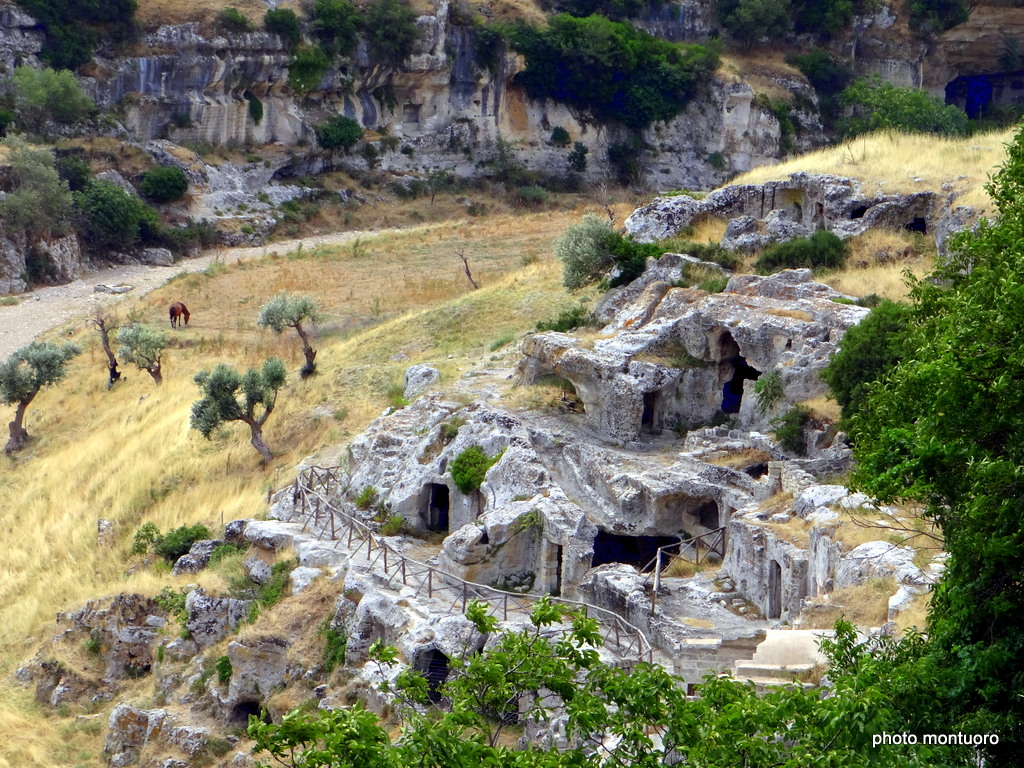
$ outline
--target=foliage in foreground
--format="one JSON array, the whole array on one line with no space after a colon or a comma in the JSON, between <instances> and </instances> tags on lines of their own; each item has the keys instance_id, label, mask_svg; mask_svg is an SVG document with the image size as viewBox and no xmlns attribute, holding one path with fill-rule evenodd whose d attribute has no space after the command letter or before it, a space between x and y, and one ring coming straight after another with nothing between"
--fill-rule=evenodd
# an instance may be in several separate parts
<instances>
[{"instance_id":1,"label":"foliage in foreground","mask_svg":"<svg viewBox=\"0 0 1024 768\"><path fill-rule=\"evenodd\" d=\"M900 359L882 380L867 386L867 396L850 421L858 466L854 482L884 503L903 501L922 504L926 515L940 527L948 557L943 579L931 597L928 666L943 684L930 714L934 731L970 730L1000 734L1001 743L986 752L987 765L1015 765L1024 742L1019 724L1024 721L1024 668L1019 661L1024 655L1024 527L1020 513L1024 498L1024 391L1019 384L1024 373L1024 131L1009 145L1007 161L987 187L1000 217L993 223L982 222L976 230L962 232L951 241L951 259L926 280L912 282L913 322L902 333Z\"/></svg>"},{"instance_id":2,"label":"foliage in foreground","mask_svg":"<svg viewBox=\"0 0 1024 768\"><path fill-rule=\"evenodd\" d=\"M829 695L793 685L758 696L753 687L726 677L708 677L700 688L701 698L689 701L681 682L659 666L640 663L629 669L608 666L599 659L600 634L596 621L543 600L537 603L526 628L496 636L498 622L481 602L472 604L466 614L482 638L492 638L484 653L468 647L460 658L452 658L449 680L435 687L409 666L381 688L392 698L399 729L393 738L362 705L326 712L291 712L277 725L250 718L249 735L257 742L253 753L267 753L290 768L315 768L331 766L448 768L475 765L526 768L586 768L613 765L652 768L675 762L698 768L740 765L750 768L804 768L809 765L844 767L964 765L952 748L925 746L871 746L873 736L903 728L902 707L924 703L900 698L906 690L905 668L921 654L922 641L916 634L899 641L883 637L871 648L858 644L853 626L840 622L834 639L823 645L832 662ZM541 746L537 738L523 751L504 747L501 737L513 722L528 727L562 713L569 747L562 751ZM383 674L398 662L397 650L377 643L369 651Z\"/></svg>"}]
</instances>

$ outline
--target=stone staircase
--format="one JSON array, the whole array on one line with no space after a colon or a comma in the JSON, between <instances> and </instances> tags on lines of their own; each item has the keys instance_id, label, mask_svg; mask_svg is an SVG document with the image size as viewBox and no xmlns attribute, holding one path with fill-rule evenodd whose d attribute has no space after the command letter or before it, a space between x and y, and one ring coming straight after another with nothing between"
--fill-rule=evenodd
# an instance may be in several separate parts
<instances>
[{"instance_id":1,"label":"stone staircase","mask_svg":"<svg viewBox=\"0 0 1024 768\"><path fill-rule=\"evenodd\" d=\"M815 668L827 664L827 659L818 649L818 641L823 636L832 636L831 630L808 630L775 629L767 631L765 639L759 644L751 659L737 660L733 667L733 675L737 680L753 682L760 692L775 686L791 684L796 681L805 687L813 687L812 683L806 681L806 677L814 673Z\"/></svg>"}]
</instances>

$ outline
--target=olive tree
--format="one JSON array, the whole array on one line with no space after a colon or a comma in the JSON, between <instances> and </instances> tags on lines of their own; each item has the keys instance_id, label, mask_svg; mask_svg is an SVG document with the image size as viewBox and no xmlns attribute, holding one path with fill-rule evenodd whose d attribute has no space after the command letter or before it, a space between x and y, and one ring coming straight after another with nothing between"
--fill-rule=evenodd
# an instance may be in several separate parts
<instances>
[{"instance_id":1,"label":"olive tree","mask_svg":"<svg viewBox=\"0 0 1024 768\"><path fill-rule=\"evenodd\" d=\"M212 372L203 370L193 378L202 391L202 399L192 404L190 426L208 439L220 425L233 421L240 421L249 427L251 434L250 442L262 457L264 465L271 460L272 455L263 437L262 428L274 409L278 392L285 382L286 373L284 363L279 358L269 358L260 369L250 367L243 375L227 364L218 364Z\"/></svg>"},{"instance_id":2,"label":"olive tree","mask_svg":"<svg viewBox=\"0 0 1024 768\"><path fill-rule=\"evenodd\" d=\"M319 308L314 299L308 296L296 296L282 292L266 303L261 309L257 322L258 327L269 328L280 335L286 327L294 328L302 341L305 363L300 372L302 378L307 378L315 372L315 359L317 352L310 345L308 329L304 327L304 323L309 324L317 322L320 316Z\"/></svg>"},{"instance_id":3,"label":"olive tree","mask_svg":"<svg viewBox=\"0 0 1024 768\"><path fill-rule=\"evenodd\" d=\"M43 387L59 382L66 375L68 362L82 351L76 344L68 343L59 345L49 342L34 342L14 352L7 360L0 364L0 399L6 404L16 406L15 416L9 425L9 438L4 451L8 455L23 448L29 437L23 423L26 409Z\"/></svg>"},{"instance_id":4,"label":"olive tree","mask_svg":"<svg viewBox=\"0 0 1024 768\"><path fill-rule=\"evenodd\" d=\"M167 335L161 331L137 324L132 324L118 330L117 339L120 345L119 353L124 360L149 373L157 385L162 384L162 369L161 358L168 341Z\"/></svg>"}]
</instances>

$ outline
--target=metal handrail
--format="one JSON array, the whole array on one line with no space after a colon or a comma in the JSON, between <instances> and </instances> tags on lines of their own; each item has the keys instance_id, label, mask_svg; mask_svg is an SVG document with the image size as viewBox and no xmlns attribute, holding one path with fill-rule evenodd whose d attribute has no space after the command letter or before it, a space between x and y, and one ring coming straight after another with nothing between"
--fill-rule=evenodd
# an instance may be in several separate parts
<instances>
[{"instance_id":1,"label":"metal handrail","mask_svg":"<svg viewBox=\"0 0 1024 768\"><path fill-rule=\"evenodd\" d=\"M395 549L364 522L354 517L330 499L333 485L340 484L341 467L309 467L299 473L293 485L293 504L301 506L301 514L306 516L303 531L312 523L322 539L329 527L331 540L341 541L338 533L346 534L341 528L347 528L347 544L352 555L357 554L365 542L367 551L366 558L371 567L380 563L386 576L400 575L403 585L409 586L413 576L426 577L417 584L417 594L424 589L431 600L435 593L447 592L453 599L447 610L453 613L457 605L463 613L473 599L479 598L488 602L492 614L500 613L507 621L511 599L513 611L530 609L540 596L511 592L470 581L409 557ZM653 649L643 632L616 613L603 607L559 597L548 597L552 602L574 610L582 610L585 616L595 618L603 628L603 640L610 649L613 637L620 655L632 654L640 661L653 662Z\"/></svg>"}]
</instances>

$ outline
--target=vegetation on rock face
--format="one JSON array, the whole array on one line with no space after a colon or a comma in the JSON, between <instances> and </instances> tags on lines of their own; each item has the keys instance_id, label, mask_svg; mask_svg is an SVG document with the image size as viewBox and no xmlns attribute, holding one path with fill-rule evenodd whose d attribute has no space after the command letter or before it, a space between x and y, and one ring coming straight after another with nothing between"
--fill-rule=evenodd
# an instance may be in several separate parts
<instances>
[{"instance_id":1,"label":"vegetation on rock face","mask_svg":"<svg viewBox=\"0 0 1024 768\"><path fill-rule=\"evenodd\" d=\"M353 52L358 42L358 30L362 20L358 9L348 0L316 0L311 13L313 34L320 42L324 50L331 56L340 55L346 56Z\"/></svg>"},{"instance_id":2,"label":"vegetation on rock face","mask_svg":"<svg viewBox=\"0 0 1024 768\"><path fill-rule=\"evenodd\" d=\"M911 24L926 34L936 34L963 23L969 18L970 6L962 0L912 0L910 4L911 16Z\"/></svg>"},{"instance_id":3,"label":"vegetation on rock face","mask_svg":"<svg viewBox=\"0 0 1024 768\"><path fill-rule=\"evenodd\" d=\"M648 258L658 258L665 250L654 244L637 243L615 231L608 220L589 213L584 215L581 223L570 226L555 243L555 254L563 265L563 283L569 290L575 290L598 280L613 267L619 271L610 282L611 287L628 284L643 272Z\"/></svg>"},{"instance_id":4,"label":"vegetation on rock face","mask_svg":"<svg viewBox=\"0 0 1024 768\"><path fill-rule=\"evenodd\" d=\"M293 10L289 8L275 8L267 11L264 17L264 27L268 32L279 35L283 38L290 48L294 48L301 40L301 29L299 19Z\"/></svg>"},{"instance_id":5,"label":"vegetation on rock face","mask_svg":"<svg viewBox=\"0 0 1024 768\"><path fill-rule=\"evenodd\" d=\"M142 193L148 198L159 203L165 203L180 199L188 189L188 180L184 172L176 166L165 166L145 172L139 186Z\"/></svg>"},{"instance_id":6,"label":"vegetation on rock face","mask_svg":"<svg viewBox=\"0 0 1024 768\"><path fill-rule=\"evenodd\" d=\"M412 52L420 33L416 23L416 15L403 0L373 0L364 10L363 30L366 36L371 60L393 67L399 66Z\"/></svg>"},{"instance_id":7,"label":"vegetation on rock face","mask_svg":"<svg viewBox=\"0 0 1024 768\"><path fill-rule=\"evenodd\" d=\"M134 32L133 15L137 7L137 0L17 0L18 5L40 23L45 35L44 45L39 57L52 67L64 69L76 69L91 60L95 49L102 39L108 39L116 43L127 41Z\"/></svg>"},{"instance_id":8,"label":"vegetation on rock face","mask_svg":"<svg viewBox=\"0 0 1024 768\"><path fill-rule=\"evenodd\" d=\"M49 342L34 342L17 350L5 361L0 364L0 401L8 405L16 405L15 418L9 423L9 438L4 451L8 455L23 448L27 442L29 435L23 424L26 410L41 389L61 381L65 377L69 361L81 352L81 348L71 342L59 345Z\"/></svg>"},{"instance_id":9,"label":"vegetation on rock face","mask_svg":"<svg viewBox=\"0 0 1024 768\"><path fill-rule=\"evenodd\" d=\"M96 248L122 249L134 247L142 238L154 235L160 227L155 211L114 183L104 179L95 179L84 190L73 194L80 221L78 226L79 234Z\"/></svg>"},{"instance_id":10,"label":"vegetation on rock face","mask_svg":"<svg viewBox=\"0 0 1024 768\"><path fill-rule=\"evenodd\" d=\"M49 238L65 234L70 226L72 211L72 198L66 182L61 179L55 166L53 152L44 149L34 150L20 137L12 136L4 140L3 145L8 149L9 177L11 187L6 193L5 199L0 202L0 220L9 233L22 233L30 238Z\"/></svg>"},{"instance_id":11,"label":"vegetation on rock face","mask_svg":"<svg viewBox=\"0 0 1024 768\"><path fill-rule=\"evenodd\" d=\"M202 371L194 377L195 383L202 389L203 398L192 405L190 425L208 439L217 428L230 421L240 421L249 427L251 435L250 442L263 458L265 464L273 457L262 435L263 426L274 409L278 392L285 382L286 372L283 362L277 358L271 358L264 363L261 369L249 368L245 374L240 374L230 366L223 364L216 366L212 372Z\"/></svg>"},{"instance_id":12,"label":"vegetation on rock face","mask_svg":"<svg viewBox=\"0 0 1024 768\"><path fill-rule=\"evenodd\" d=\"M362 126L355 120L343 115L337 115L314 127L314 131L318 143L322 148L330 151L339 150L346 152L352 148L362 138L363 132Z\"/></svg>"},{"instance_id":13,"label":"vegetation on rock face","mask_svg":"<svg viewBox=\"0 0 1024 768\"><path fill-rule=\"evenodd\" d=\"M841 268L845 263L849 248L847 243L834 234L826 230L820 230L805 238L797 238L771 246L760 255L754 265L759 274L772 274L781 270L795 268L828 269Z\"/></svg>"},{"instance_id":14,"label":"vegetation on rock face","mask_svg":"<svg viewBox=\"0 0 1024 768\"><path fill-rule=\"evenodd\" d=\"M1024 354L1024 313L1024 132L1019 132L1008 150L1008 159L988 187L999 217L951 240L951 259L930 278L912 284L914 323L904 330L906 352L880 382L866 387L867 396L850 420L858 465L854 481L884 503L902 499L925 505L926 515L940 527L949 561L931 601L928 653L915 671L939 682L926 715L928 732L986 732L1000 734L1000 745L984 750L989 765L1013 765L1023 746L1019 723L1024 719L1024 701L1020 696L1020 659L1024 653L1024 560L1021 556L1024 455Z\"/></svg>"},{"instance_id":15,"label":"vegetation on rock face","mask_svg":"<svg viewBox=\"0 0 1024 768\"><path fill-rule=\"evenodd\" d=\"M288 86L297 93L301 94L316 89L323 79L330 65L330 58L319 45L306 45L300 43L294 51L288 66Z\"/></svg>"},{"instance_id":16,"label":"vegetation on rock face","mask_svg":"<svg viewBox=\"0 0 1024 768\"><path fill-rule=\"evenodd\" d=\"M655 121L669 120L679 113L701 84L717 68L717 55L701 45L676 45L638 30L626 22L616 22L598 15L581 18L560 14L550 19L546 29L537 29L521 23L505 30L509 41L526 59L526 69L516 77L532 97L555 99L589 110L598 121L613 120L638 131Z\"/></svg>"},{"instance_id":17,"label":"vegetation on rock face","mask_svg":"<svg viewBox=\"0 0 1024 768\"><path fill-rule=\"evenodd\" d=\"M66 70L56 71L50 68L36 69L30 66L15 67L12 78L14 105L18 122L22 127L36 135L43 133L47 119L60 124L71 124L83 119L95 108L95 104L72 73Z\"/></svg>"},{"instance_id":18,"label":"vegetation on rock face","mask_svg":"<svg viewBox=\"0 0 1024 768\"><path fill-rule=\"evenodd\" d=\"M480 445L471 445L460 453L452 462L450 466L450 472L457 488L464 494L469 494L479 489L484 480L487 472L501 457L501 453L493 457L489 457Z\"/></svg>"}]
</instances>

